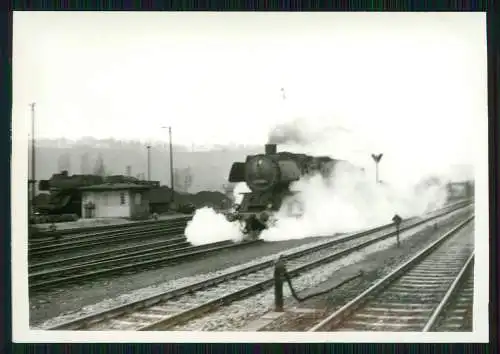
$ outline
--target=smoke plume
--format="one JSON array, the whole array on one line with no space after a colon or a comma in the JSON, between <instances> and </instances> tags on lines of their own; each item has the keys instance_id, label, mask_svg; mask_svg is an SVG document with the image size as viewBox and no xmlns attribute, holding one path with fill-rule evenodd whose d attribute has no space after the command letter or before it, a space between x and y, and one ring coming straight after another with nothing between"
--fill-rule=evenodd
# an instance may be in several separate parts
<instances>
[{"instance_id":1,"label":"smoke plume","mask_svg":"<svg viewBox=\"0 0 500 354\"><path fill-rule=\"evenodd\" d=\"M448 139L446 149L439 149L444 135L433 132L437 139L433 148L431 135L413 137L413 131L406 135L380 130L376 131L373 126L362 129L366 124L359 125L353 129L337 122L323 123L333 120L312 120L296 119L288 123L280 124L271 129L268 136L268 143L279 144L278 151L287 151L344 160L362 169L355 173L343 163L337 164L331 178L325 179L318 175L305 177L291 185L291 189L297 192L295 196L285 201L278 213L274 215L275 225L262 233L260 237L266 241L277 241L318 236L330 236L336 233L353 231L391 222L392 217L397 214L404 218L423 214L441 207L445 204L447 195L445 186L447 182L472 179L473 170L469 161L459 160L464 154L457 154L453 148L469 143L461 140L454 145ZM228 223L223 216L205 208L197 211L186 232L189 241L195 244L207 243L223 240L241 240L242 236L238 222ZM375 182L375 165L371 154L385 153L379 164L380 183ZM242 197L241 193L249 190L245 183L240 183L234 189L235 200L239 205ZM298 203L303 215L298 218L290 214L290 209Z\"/></svg>"},{"instance_id":2,"label":"smoke plume","mask_svg":"<svg viewBox=\"0 0 500 354\"><path fill-rule=\"evenodd\" d=\"M442 207L446 201L446 193L443 185L435 185L419 190L401 189L388 185L375 183L362 172L356 173L340 164L335 169L333 177L325 181L321 175L316 175L305 178L293 184L291 188L298 193L294 198L286 201L276 216L276 222L275 226L263 232L261 238L267 241L277 241L317 236L330 236L335 233L350 232L383 224L390 223L393 216L397 214L405 218L424 213ZM289 215L289 209L292 203L300 203L303 215L299 218Z\"/></svg>"},{"instance_id":3,"label":"smoke plume","mask_svg":"<svg viewBox=\"0 0 500 354\"><path fill-rule=\"evenodd\" d=\"M282 143L278 150L315 155L324 155L343 160L355 165L365 171L353 172L346 164L338 163L331 178L325 179L318 175L305 177L290 186L297 193L294 197L284 202L280 210L275 216L275 226L263 232L261 236L264 240L273 241L328 235L341 232L348 232L391 222L392 217L397 213L404 218L422 214L442 207L447 200L446 183L452 181L471 179L471 166L466 164L451 167L450 164L457 160L452 148L447 151L430 148L432 142L419 138L419 144L412 143L416 137L395 134L373 126L366 127L364 123L352 129L331 119L320 121L296 119L287 123L278 125L270 130L269 142ZM379 164L380 183L375 182L375 164L371 154L385 153ZM303 215L299 218L290 215L289 211L292 204L299 204ZM442 140L436 141L436 147L442 145L443 135L435 134Z\"/></svg>"},{"instance_id":4,"label":"smoke plume","mask_svg":"<svg viewBox=\"0 0 500 354\"><path fill-rule=\"evenodd\" d=\"M296 145L300 146L309 145L317 141L326 141L330 137L339 133L348 133L350 129L337 125L325 126L321 129L314 129L314 127L306 118L296 118L288 122L280 123L270 129L268 136L268 144L289 145Z\"/></svg>"}]
</instances>

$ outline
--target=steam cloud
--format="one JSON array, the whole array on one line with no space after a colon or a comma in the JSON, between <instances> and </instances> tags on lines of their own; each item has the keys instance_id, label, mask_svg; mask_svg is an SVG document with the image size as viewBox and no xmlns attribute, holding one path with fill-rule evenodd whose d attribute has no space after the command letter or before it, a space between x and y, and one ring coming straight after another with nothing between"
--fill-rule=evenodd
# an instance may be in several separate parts
<instances>
[{"instance_id":1,"label":"steam cloud","mask_svg":"<svg viewBox=\"0 0 500 354\"><path fill-rule=\"evenodd\" d=\"M383 224L390 223L393 216L397 213L404 218L424 213L442 207L446 201L446 193L443 185L439 184L420 189L399 189L383 184L376 184L363 173L354 173L339 164L335 169L333 177L326 181L319 175L315 175L296 182L291 188L300 193L295 197L302 207L303 215L299 218L288 216L288 209L292 200L286 201L276 216L277 220L275 226L263 232L260 237L267 241L278 241L286 239L296 239L314 236L330 236L335 233L344 232L350 232Z\"/></svg>"},{"instance_id":2,"label":"steam cloud","mask_svg":"<svg viewBox=\"0 0 500 354\"><path fill-rule=\"evenodd\" d=\"M237 223L231 223L226 220L224 215L218 213L211 208L205 207L197 210L192 220L188 222L185 232L186 237L189 242L194 245L199 245L228 240L238 242L242 240L243 236Z\"/></svg>"},{"instance_id":3,"label":"steam cloud","mask_svg":"<svg viewBox=\"0 0 500 354\"><path fill-rule=\"evenodd\" d=\"M261 234L261 238L267 241L277 241L317 236L330 236L336 233L353 231L391 222L392 217L397 213L404 218L423 214L441 207L445 204L447 195L445 185L448 181L471 179L473 174L471 166L466 164L457 165L452 169L445 168L447 159L451 156L444 156L442 161L419 158L418 152L411 156L411 151L406 150L411 144L404 144L395 139L390 147L391 136L385 135L384 156L380 164L383 183L375 183L374 163L371 159L371 153L379 153L370 144L370 137L377 134L356 129L356 135L349 129L335 125L318 124L314 126L302 119L296 119L288 123L276 125L269 133L268 143L280 144L278 150L315 155L328 155L335 159L342 159L364 168L364 172L353 172L340 162L336 165L333 176L327 180L318 175L305 177L292 185L291 189L298 192L294 198L285 201L279 212L275 215L276 221L275 225ZM188 240L195 244L206 243L224 240L242 240L239 224L227 222L223 216L205 208L197 211L186 232ZM300 219L289 215L289 209L293 203L299 202L303 213ZM240 193L248 191L247 185L240 183L234 189L235 202L240 203L242 197Z\"/></svg>"}]
</instances>

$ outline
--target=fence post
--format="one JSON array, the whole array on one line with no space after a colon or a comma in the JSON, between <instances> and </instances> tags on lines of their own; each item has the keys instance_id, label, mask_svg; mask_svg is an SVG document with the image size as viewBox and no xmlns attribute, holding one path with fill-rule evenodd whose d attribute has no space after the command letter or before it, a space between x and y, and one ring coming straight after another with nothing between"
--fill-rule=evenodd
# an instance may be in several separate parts
<instances>
[{"instance_id":1,"label":"fence post","mask_svg":"<svg viewBox=\"0 0 500 354\"><path fill-rule=\"evenodd\" d=\"M274 286L275 294L275 312L283 312L284 301L283 296L283 282L285 270L285 266L284 261L281 254L275 262L274 277L275 282Z\"/></svg>"},{"instance_id":2,"label":"fence post","mask_svg":"<svg viewBox=\"0 0 500 354\"><path fill-rule=\"evenodd\" d=\"M399 236L400 230L400 225L402 221L402 218L397 214L395 214L395 215L392 219L396 227L396 232L397 246L399 249L400 245L400 240Z\"/></svg>"}]
</instances>

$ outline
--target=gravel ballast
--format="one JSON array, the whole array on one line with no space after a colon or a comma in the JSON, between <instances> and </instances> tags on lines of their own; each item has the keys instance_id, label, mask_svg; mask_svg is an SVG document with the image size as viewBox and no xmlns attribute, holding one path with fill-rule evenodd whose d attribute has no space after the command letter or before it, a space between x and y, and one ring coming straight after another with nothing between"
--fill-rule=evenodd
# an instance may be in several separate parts
<instances>
[{"instance_id":1,"label":"gravel ballast","mask_svg":"<svg viewBox=\"0 0 500 354\"><path fill-rule=\"evenodd\" d=\"M411 231L400 233L401 247L397 249L394 239L388 239L363 249L335 262L319 267L292 280L294 288L302 296L321 291L330 288L335 284L356 274L361 270L367 274L360 279L348 284L342 288L342 292L334 291L336 298L343 294L343 298L337 299L336 303L342 303L356 295L379 277L392 269L397 265L414 255L418 251L451 229L469 213L463 212L454 213L452 217L439 219L439 227L437 231L431 226L423 226ZM234 303L213 313L183 325L171 329L178 331L238 331L255 319L272 310L274 302L274 288ZM300 307L318 308L330 311L335 302L312 298ZM264 330L304 330L297 328L286 328L288 322L285 316L285 322L277 321ZM285 307L293 307L298 305L292 297L289 288L284 286ZM311 314L302 314L297 317L311 316ZM326 301L331 305L326 307ZM352 290L346 292L346 288ZM329 294L325 297L329 300Z\"/></svg>"},{"instance_id":2,"label":"gravel ballast","mask_svg":"<svg viewBox=\"0 0 500 354\"><path fill-rule=\"evenodd\" d=\"M111 279L98 280L84 285L71 287L33 296L30 300L30 326L40 328L50 327L84 315L104 310L139 299L193 283L217 275L235 270L266 259L270 259L285 250L307 247L312 244L325 242L326 237L259 244L245 247L241 249L234 249L216 253L205 258L177 265L135 274L125 275ZM361 252L356 252L347 263L338 263L326 272L320 272L321 277L306 283L306 289L328 279L332 272L349 264L362 260L367 255ZM373 247L388 247L395 242L390 239L377 245L371 246L369 253L374 252ZM401 239L408 237L409 233L402 233ZM259 304L249 306L255 308ZM456 215L464 211L452 214ZM249 309L245 304L244 308Z\"/></svg>"},{"instance_id":3,"label":"gravel ballast","mask_svg":"<svg viewBox=\"0 0 500 354\"><path fill-rule=\"evenodd\" d=\"M90 313L99 308L108 308L114 304L116 305L128 302L138 297L152 295L166 288L162 283L174 283L178 286L189 283L194 280L182 278L197 276L197 281L204 279L211 273L221 270L227 271L227 268L251 261L259 260L263 257L276 254L280 252L291 248L318 242L323 242L328 238L320 237L306 239L248 245L241 248L230 249L210 254L204 258L188 261L184 263L141 272L134 274L128 274L97 280L80 285L74 285L30 296L30 326L36 326L48 319L61 315ZM127 294L136 290L141 290L139 295ZM83 308L104 301L101 305L97 304L88 308Z\"/></svg>"},{"instance_id":4,"label":"gravel ballast","mask_svg":"<svg viewBox=\"0 0 500 354\"><path fill-rule=\"evenodd\" d=\"M329 289L341 281L362 270L365 274L361 278L323 295L309 299L301 303L290 297L286 301L289 309L293 309L280 319L261 329L263 331L305 331L344 305L363 291L367 289L376 281L388 274L398 266L413 257L417 252L437 239L458 224L458 220L454 218L445 224L443 223L437 232L430 228L402 242L400 250L394 246L387 249L370 255L361 262L342 269L327 281L322 283L315 287L299 293L299 297L302 297ZM474 232L474 224L472 222L459 232ZM295 308L316 310L311 313L302 313L293 311L294 306Z\"/></svg>"}]
</instances>

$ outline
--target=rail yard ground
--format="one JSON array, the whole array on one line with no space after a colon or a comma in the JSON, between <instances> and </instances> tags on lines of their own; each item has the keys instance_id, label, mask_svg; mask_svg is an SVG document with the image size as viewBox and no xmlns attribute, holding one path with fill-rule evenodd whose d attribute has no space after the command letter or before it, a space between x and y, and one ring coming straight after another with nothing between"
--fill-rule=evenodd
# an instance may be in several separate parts
<instances>
[{"instance_id":1,"label":"rail yard ground","mask_svg":"<svg viewBox=\"0 0 500 354\"><path fill-rule=\"evenodd\" d=\"M387 249L370 254L363 260L345 267L333 273L329 279L315 287L299 292L299 297L304 297L330 289L341 282L362 270L365 274L361 278L328 293L312 298L300 303L290 296L290 292L286 288L285 312L275 320L269 321L256 319L250 326L255 327L262 331L303 331L308 329L330 314L334 312L349 301L371 286L375 281L385 276L398 266L408 260L418 252L457 225L457 218L452 218L447 222L441 224L437 230L430 227L423 230L411 237L402 240L399 249L395 244ZM473 221L464 228L463 232L474 233ZM471 331L471 327L464 330Z\"/></svg>"},{"instance_id":2,"label":"rail yard ground","mask_svg":"<svg viewBox=\"0 0 500 354\"><path fill-rule=\"evenodd\" d=\"M420 231L411 230L402 234L402 241L405 245L398 249L394 246L395 242L393 238L380 242L326 265L300 275L292 280L296 290L305 292L300 295L306 295L330 287L355 274L361 269L366 268L367 275L363 277L361 282L356 280L352 283L347 285L344 289L352 289L340 301L350 299L363 291L363 285L367 286L379 278L380 270L391 270L398 264L411 257L419 250L436 239L464 219L464 213L456 214L447 222L440 221L441 225L436 233L433 227L426 226L420 227ZM223 307L217 311L181 325L176 326L170 329L179 331L255 331L267 320L261 321L262 316L273 315L274 295L274 288L265 291ZM277 324L274 320L267 324L275 326L267 330L285 331L289 321L285 321L281 325L278 318ZM291 299L291 294L285 284L285 308L290 309L297 306ZM303 311L290 319L292 323L315 313L305 307ZM321 300L315 299L318 309L324 310L324 305L317 302ZM324 317L330 312L325 312Z\"/></svg>"},{"instance_id":3,"label":"rail yard ground","mask_svg":"<svg viewBox=\"0 0 500 354\"><path fill-rule=\"evenodd\" d=\"M120 218L102 218L100 219L81 219L77 221L64 222L54 223L57 230L73 230L89 228L97 228L102 227L103 229L114 225L118 225L129 224L131 225L144 223L146 221L136 221ZM175 214L171 214L159 215L158 220L166 220L182 218L190 215L187 214L181 214L177 213ZM53 223L43 223L41 224L36 224L36 228L41 231L48 231ZM147 221L153 221L152 219Z\"/></svg>"},{"instance_id":4,"label":"rail yard ground","mask_svg":"<svg viewBox=\"0 0 500 354\"><path fill-rule=\"evenodd\" d=\"M219 253L201 260L180 265L122 277L111 280L96 281L87 285L70 288L32 297L30 301L31 309L30 326L36 326L45 320L59 315L76 316L94 312L107 301L113 302L114 307L118 303L126 303L138 297L142 298L164 290L166 282L182 283L183 278L203 278L203 274L242 264L269 255L317 240L310 239L260 244L241 250ZM436 237L435 229L427 227L413 236L404 238L400 249L393 248L394 240L383 241L387 246L366 255L354 254L352 258L356 258L353 264L348 263L332 274L321 272L313 281L308 288L326 280L322 285L323 289L362 268L366 273L361 282L370 283L383 269L390 268L404 257L408 257ZM206 322L204 318L193 322L193 330L239 330L272 308L272 297L267 294L263 303L251 298L239 301L207 317ZM351 288L352 292L361 291L359 280L336 292L335 299L342 292L349 292L345 289ZM304 314L290 317L290 313L280 319L289 324L304 319ZM452 221L440 221L438 233L444 232L447 227L451 227ZM285 307L290 308L297 306L287 298ZM229 324L219 319L225 316L230 316L232 320ZM322 300L317 298L300 306L306 307L310 304ZM107 298L101 305L87 306ZM457 216L451 218L456 222ZM188 324L184 330L191 328ZM259 300L264 300L261 295Z\"/></svg>"},{"instance_id":5,"label":"rail yard ground","mask_svg":"<svg viewBox=\"0 0 500 354\"><path fill-rule=\"evenodd\" d=\"M115 297L141 288L152 287L151 292L156 292L155 285L177 279L205 273L213 272L269 255L288 249L316 241L324 238L309 238L305 239L250 245L242 249L233 249L212 254L200 259L181 264L133 274L124 275L107 279L97 280L81 285L77 285L30 296L30 324L34 325L50 318L80 310L84 307L106 299Z\"/></svg>"}]
</instances>

